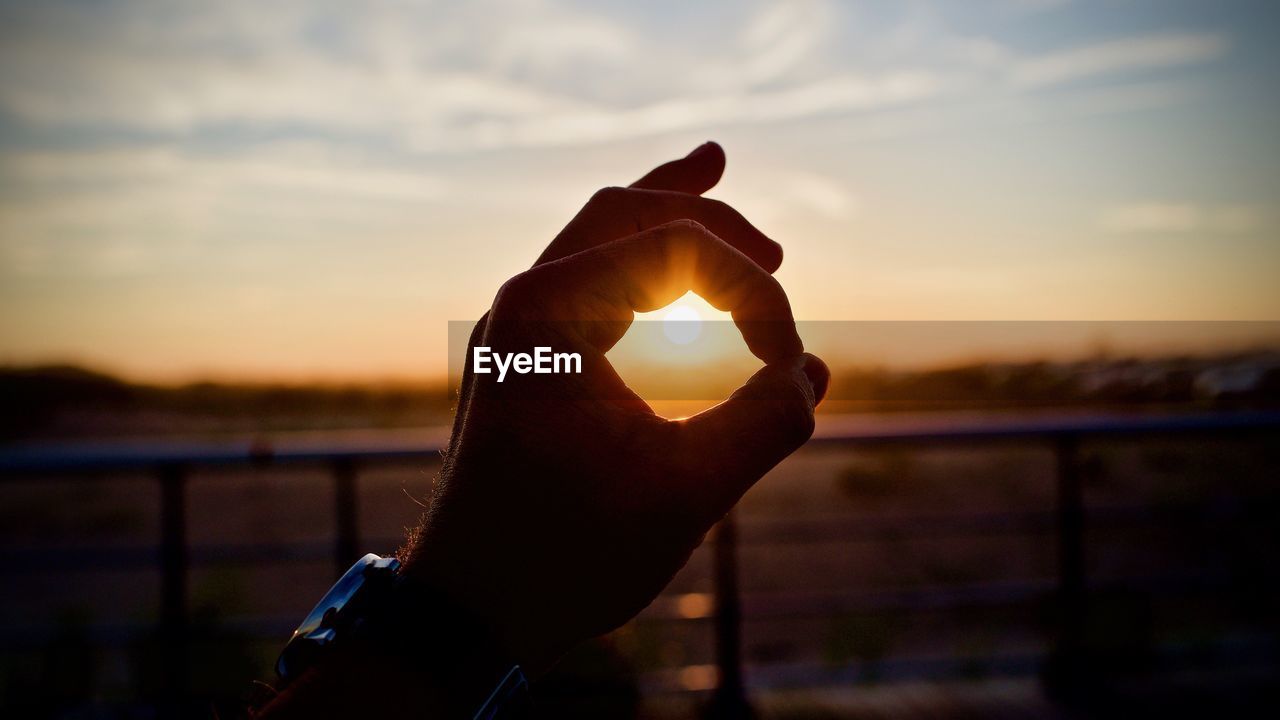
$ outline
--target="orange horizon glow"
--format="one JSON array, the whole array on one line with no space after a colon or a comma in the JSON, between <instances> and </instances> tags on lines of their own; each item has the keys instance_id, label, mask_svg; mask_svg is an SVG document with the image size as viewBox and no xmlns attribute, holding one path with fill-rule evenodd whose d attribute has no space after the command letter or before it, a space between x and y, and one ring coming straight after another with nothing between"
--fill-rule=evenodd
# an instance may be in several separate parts
<instances>
[{"instance_id":1,"label":"orange horizon glow","mask_svg":"<svg viewBox=\"0 0 1280 720\"><path fill-rule=\"evenodd\" d=\"M808 351L820 355L837 373L843 369L926 370L982 364L1085 361L1101 359L1211 356L1255 352L1280 352L1280 322L976 322L798 321L798 329ZM651 313L639 313L628 332L606 356L625 379L636 378L642 385L675 376L694 384L701 378L747 377L762 365L747 349L731 319L692 292ZM74 357L55 357L32 363L4 363L0 367L73 366L144 384L177 385L200 383L399 387L434 387L458 382L472 323L451 322L447 346L434 352L435 362L414 363L394 372L376 371L354 365L305 371L257 364L239 368L151 370ZM697 335L684 343L672 338L687 326L697 326Z\"/></svg>"},{"instance_id":2,"label":"orange horizon glow","mask_svg":"<svg viewBox=\"0 0 1280 720\"><path fill-rule=\"evenodd\" d=\"M1280 319L1280 196L1279 104L1269 82L1277 59L1273 10L1252 5L1197 12L1151 4L1029 2L858 6L819 1L698 10L520 4L511 27L467 6L245 7L229 2L157 15L143 4L122 0L89 12L34 2L13 7L0 44L0 127L0 364L72 363L149 381L420 382L449 372L450 322L481 317L504 281L527 268L596 190L630 181L712 138L728 153L726 175L707 196L727 202L786 251L777 276L801 321L1267 321ZM812 349L842 361L914 365L1013 354L1084 352L1063 342L951 344L814 337ZM1116 352L1236 347L1238 338L1113 339ZM689 368L740 348L670 348L657 359ZM460 46L452 39L474 35L493 42Z\"/></svg>"}]
</instances>

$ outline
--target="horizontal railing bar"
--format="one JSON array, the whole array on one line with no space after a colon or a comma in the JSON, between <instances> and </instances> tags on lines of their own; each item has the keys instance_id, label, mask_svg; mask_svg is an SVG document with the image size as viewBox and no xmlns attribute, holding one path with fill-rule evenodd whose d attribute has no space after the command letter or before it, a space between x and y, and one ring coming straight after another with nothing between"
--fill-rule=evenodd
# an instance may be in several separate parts
<instances>
[{"instance_id":1,"label":"horizontal railing bar","mask_svg":"<svg viewBox=\"0 0 1280 720\"><path fill-rule=\"evenodd\" d=\"M746 681L749 688L756 691L791 688L848 686L873 676L878 682L920 679L939 680L968 678L978 671L986 677L1016 677L1036 674L1042 669L1044 647L1026 646L972 655L928 654L892 655L872 660L852 661L836 665L815 661L762 662L748 663ZM1206 653L1211 652L1219 665L1244 666L1276 663L1275 639L1263 634L1250 634L1217 641L1208 646L1203 642L1166 642L1153 647L1151 660L1168 670L1202 662ZM278 642L293 630L295 617L229 618L218 625L231 636L246 637L265 643ZM90 642L99 647L129 647L154 627L140 622L113 625L98 625L87 628ZM637 679L645 695L690 692L681 680L688 665L644 671ZM8 652L39 650L48 640L48 636L31 631L0 632L0 640Z\"/></svg>"},{"instance_id":2,"label":"horizontal railing bar","mask_svg":"<svg viewBox=\"0 0 1280 720\"><path fill-rule=\"evenodd\" d=\"M82 473L153 469L158 466L176 463L191 466L242 464L273 464L324 463L343 458L364 462L394 463L435 459L448 440L444 430L431 429L420 443L398 437L388 442L270 443L251 441L197 443L140 442L14 446L0 450L0 481L22 473L76 472ZM1046 417L990 417L959 422L948 420L900 422L891 416L853 421L834 416L820 419L810 446L908 444L1018 440L1064 436L1097 436L1236 432L1280 430L1280 411L1137 416L1133 415L1073 415Z\"/></svg>"},{"instance_id":3,"label":"horizontal railing bar","mask_svg":"<svg viewBox=\"0 0 1280 720\"><path fill-rule=\"evenodd\" d=\"M972 675L975 666L981 666L990 676L1013 677L1035 674L1042 666L1043 651L1013 649L982 656L954 657L939 655L909 655L833 665L814 661L748 664L745 685L752 691L817 687L849 686L873 677L877 682L906 680L923 678L938 679L965 677ZM683 682L684 666L649 671L641 674L639 684L644 695L665 694L681 694L695 691Z\"/></svg>"},{"instance_id":4,"label":"horizontal railing bar","mask_svg":"<svg viewBox=\"0 0 1280 720\"><path fill-rule=\"evenodd\" d=\"M889 537L925 540L977 535L1051 533L1053 513L1038 511L961 514L945 513L912 514L895 517L828 517L780 519L741 519L738 545L751 547L873 540ZM65 572L78 570L110 572L155 566L160 556L156 546L76 547L41 546L0 548L0 575ZM1125 527L1151 524L1183 528L1209 523L1250 523L1254 514L1258 523L1272 523L1274 504L1232 508L1207 508L1189 502L1151 505L1098 506L1089 508L1092 528ZM195 567L228 564L266 564L328 560L332 553L331 539L309 541L194 545L190 549L190 564ZM387 536L367 539L365 545L375 551L390 552L404 541L402 537Z\"/></svg>"},{"instance_id":5,"label":"horizontal railing bar","mask_svg":"<svg viewBox=\"0 0 1280 720\"><path fill-rule=\"evenodd\" d=\"M969 606L1006 605L1041 598L1052 592L1056 580L1048 578L1041 579L869 591L843 592L744 592L741 599L744 621L800 617L831 616L849 612L889 610L930 610ZM683 613L680 608L680 597L663 595L639 615L645 620L708 620L713 616L709 611L703 614Z\"/></svg>"},{"instance_id":6,"label":"horizontal railing bar","mask_svg":"<svg viewBox=\"0 0 1280 720\"><path fill-rule=\"evenodd\" d=\"M1050 597L1056 582L1052 579L975 584L964 586L939 586L853 593L744 593L742 597L744 622L837 616L844 613L894 611L913 612L952 609L962 607L1001 607ZM1090 590L1096 592L1117 588L1148 591L1164 595L1175 596L1219 589L1229 579L1203 576L1170 576L1120 580L1091 584ZM297 622L297 617L269 616L226 617L217 621L218 627L245 637L264 640L288 636ZM91 623L83 630L93 642L107 646L124 646L157 630L154 622ZM663 595L638 616L639 622L696 622L711 620L710 614L690 617L679 611L679 595ZM8 649L36 647L50 639L52 627L37 624L0 628L0 644Z\"/></svg>"},{"instance_id":7,"label":"horizontal railing bar","mask_svg":"<svg viewBox=\"0 0 1280 720\"><path fill-rule=\"evenodd\" d=\"M782 545L901 538L922 539L988 535L1049 533L1054 531L1054 511L1017 511L973 513L925 513L894 516L866 516L762 519L746 517L740 520L739 545ZM1150 524L1185 527L1222 522L1249 522L1254 515L1259 523L1271 523L1277 504L1272 502L1244 507L1219 508L1192 503L1172 503L1096 506L1088 507L1091 528L1123 527Z\"/></svg>"},{"instance_id":8,"label":"horizontal railing bar","mask_svg":"<svg viewBox=\"0 0 1280 720\"><path fill-rule=\"evenodd\" d=\"M1037 674L1043 670L1044 646L1026 645L982 654L961 655L937 654L892 655L876 659L854 660L834 665L818 661L803 661L747 663L746 686L753 691L827 687L848 687L870 679L880 682L973 678L976 673L983 677L1013 677ZM1172 641L1159 643L1151 648L1150 661L1159 668L1169 671L1203 664L1205 655L1211 653L1218 663L1235 667L1274 666L1278 660L1275 639L1268 633L1259 631L1242 636L1234 636L1208 643L1201 641ZM691 690L681 682L685 666L646 671L639 678L643 693L685 693Z\"/></svg>"},{"instance_id":9,"label":"horizontal railing bar","mask_svg":"<svg viewBox=\"0 0 1280 720\"><path fill-rule=\"evenodd\" d=\"M808 445L857 444L867 445L900 443L913 444L1014 440L1068 436L1119 436L1184 434L1280 430L1280 410L1149 415L1109 414L1071 414L1046 416L982 417L961 422L953 419L921 420L898 422L888 415L870 420L863 417L852 419L833 417L827 423L820 422Z\"/></svg>"},{"instance_id":10,"label":"horizontal railing bar","mask_svg":"<svg viewBox=\"0 0 1280 720\"><path fill-rule=\"evenodd\" d=\"M1040 511L958 514L915 514L896 517L799 518L743 520L739 545L781 545L855 541L859 540L908 537L921 539L992 534L1032 534L1053 531L1053 513Z\"/></svg>"},{"instance_id":11,"label":"horizontal railing bar","mask_svg":"<svg viewBox=\"0 0 1280 720\"><path fill-rule=\"evenodd\" d=\"M85 548L6 548L0 551L0 576L13 574L54 573L73 571L115 571L154 567L159 559L159 547L147 545ZM190 548L190 565L194 567L230 564L267 564L332 560L333 550L332 539L310 541L205 545L195 545ZM389 552L403 543L403 538L384 537L370 540L369 547Z\"/></svg>"},{"instance_id":12,"label":"horizontal railing bar","mask_svg":"<svg viewBox=\"0 0 1280 720\"><path fill-rule=\"evenodd\" d=\"M339 459L347 459L365 464L373 462L387 464L438 459L441 447L428 444L389 449L348 446L296 449L287 447L264 450L246 443L235 447L191 445L168 446L160 444L149 447L75 446L8 449L0 453L0 480L13 479L12 473L95 473L137 471L149 471L164 465L178 463L188 466L208 467L245 464L263 466L291 464L324 464Z\"/></svg>"},{"instance_id":13,"label":"horizontal railing bar","mask_svg":"<svg viewBox=\"0 0 1280 720\"><path fill-rule=\"evenodd\" d=\"M936 585L868 591L744 592L742 596L743 622L834 616L847 613L893 611L917 612L972 607L999 607L1051 598L1056 586L1056 578L1031 579L950 585ZM1089 592L1101 592L1116 589L1148 592L1159 595L1177 596L1221 589L1234 581L1226 575L1179 574L1174 575L1102 580L1088 584ZM698 602L693 613L685 610L684 597L700 593L682 594L663 594L639 615L639 619L650 621L704 621L713 618L710 602ZM1277 582L1258 583L1256 577L1251 588L1263 585L1274 586Z\"/></svg>"},{"instance_id":14,"label":"horizontal railing bar","mask_svg":"<svg viewBox=\"0 0 1280 720\"><path fill-rule=\"evenodd\" d=\"M266 642L274 639L281 644L287 639L298 624L299 617L269 616L219 619L216 626L230 636ZM92 645L102 647L128 647L140 639L156 634L158 626L154 623L136 621L113 623L97 623L85 626L79 630ZM48 627L26 625L19 628L6 628L0 631L0 645L8 651L27 649L37 649L47 644L53 636Z\"/></svg>"}]
</instances>

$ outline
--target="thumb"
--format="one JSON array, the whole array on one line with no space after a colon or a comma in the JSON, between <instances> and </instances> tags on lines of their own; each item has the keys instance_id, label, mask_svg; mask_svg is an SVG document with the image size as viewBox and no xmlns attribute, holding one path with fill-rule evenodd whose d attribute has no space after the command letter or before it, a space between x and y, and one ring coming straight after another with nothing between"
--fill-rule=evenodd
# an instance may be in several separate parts
<instances>
[{"instance_id":1,"label":"thumb","mask_svg":"<svg viewBox=\"0 0 1280 720\"><path fill-rule=\"evenodd\" d=\"M700 196L719 182L725 168L726 158L723 149L715 142L709 141L696 148L683 158L668 162L656 168L632 184L631 188L681 192Z\"/></svg>"},{"instance_id":2,"label":"thumb","mask_svg":"<svg viewBox=\"0 0 1280 720\"><path fill-rule=\"evenodd\" d=\"M804 353L788 360L767 365L756 373L726 400L718 405L683 421L681 457L691 459L702 487L689 488L713 519L720 517L760 478L809 439L814 429L814 409L826 393L830 372L824 362L812 354Z\"/></svg>"}]
</instances>

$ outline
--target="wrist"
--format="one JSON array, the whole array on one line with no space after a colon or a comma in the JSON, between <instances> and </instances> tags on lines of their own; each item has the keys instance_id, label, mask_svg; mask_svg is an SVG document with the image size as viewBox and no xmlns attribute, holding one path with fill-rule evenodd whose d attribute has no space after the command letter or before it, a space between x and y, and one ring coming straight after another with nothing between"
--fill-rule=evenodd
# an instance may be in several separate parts
<instances>
[{"instance_id":1,"label":"wrist","mask_svg":"<svg viewBox=\"0 0 1280 720\"><path fill-rule=\"evenodd\" d=\"M433 588L458 617L463 617L485 640L485 645L493 656L518 665L531 677L536 677L551 667L566 650L562 637L530 606L536 604L526 582L519 579L524 569L523 562L506 538L492 536L478 542L474 539L464 542L447 537L443 528L428 525L417 533L412 544L401 553L404 576L417 586ZM450 551L459 547L466 547L466 553Z\"/></svg>"},{"instance_id":2,"label":"wrist","mask_svg":"<svg viewBox=\"0 0 1280 720\"><path fill-rule=\"evenodd\" d=\"M470 650L449 651L443 646L428 645L417 650L408 661L399 649L368 643L354 643L338 647L288 686L254 717L264 720L369 717L385 718L389 720L430 718L517 717L523 700L519 695L528 686L519 667L499 662L490 656Z\"/></svg>"},{"instance_id":3,"label":"wrist","mask_svg":"<svg viewBox=\"0 0 1280 720\"><path fill-rule=\"evenodd\" d=\"M278 663L282 692L263 712L263 717L342 717L375 715L389 717L474 717L498 689L506 698L519 695L510 691L524 683L522 671L492 641L486 627L435 588L405 574L397 561L369 555L356 564L329 592L295 634Z\"/></svg>"}]
</instances>

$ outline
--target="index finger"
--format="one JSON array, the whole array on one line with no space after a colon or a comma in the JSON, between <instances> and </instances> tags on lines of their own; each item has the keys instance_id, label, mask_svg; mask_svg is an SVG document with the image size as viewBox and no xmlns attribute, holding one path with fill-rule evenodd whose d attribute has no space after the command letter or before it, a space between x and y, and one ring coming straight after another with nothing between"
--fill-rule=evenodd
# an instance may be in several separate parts
<instances>
[{"instance_id":1,"label":"index finger","mask_svg":"<svg viewBox=\"0 0 1280 720\"><path fill-rule=\"evenodd\" d=\"M676 220L692 220L702 224L770 272L776 271L782 262L783 248L759 230L733 207L721 201L675 191L613 187L599 190L541 255L535 265L543 264L617 238Z\"/></svg>"},{"instance_id":2,"label":"index finger","mask_svg":"<svg viewBox=\"0 0 1280 720\"><path fill-rule=\"evenodd\" d=\"M683 158L667 162L651 171L630 186L637 189L664 190L700 195L708 191L718 183L724 171L726 160L724 151L719 144L709 141L695 149Z\"/></svg>"},{"instance_id":3,"label":"index finger","mask_svg":"<svg viewBox=\"0 0 1280 720\"><path fill-rule=\"evenodd\" d=\"M803 351L786 294L779 283L765 269L694 221L678 220L531 269L512 279L499 295L499 306L513 302L522 304L541 320L582 323L583 337L605 351L619 339L636 312L647 312L663 307L692 289L718 309L730 312L751 352L767 363L793 357Z\"/></svg>"}]
</instances>

